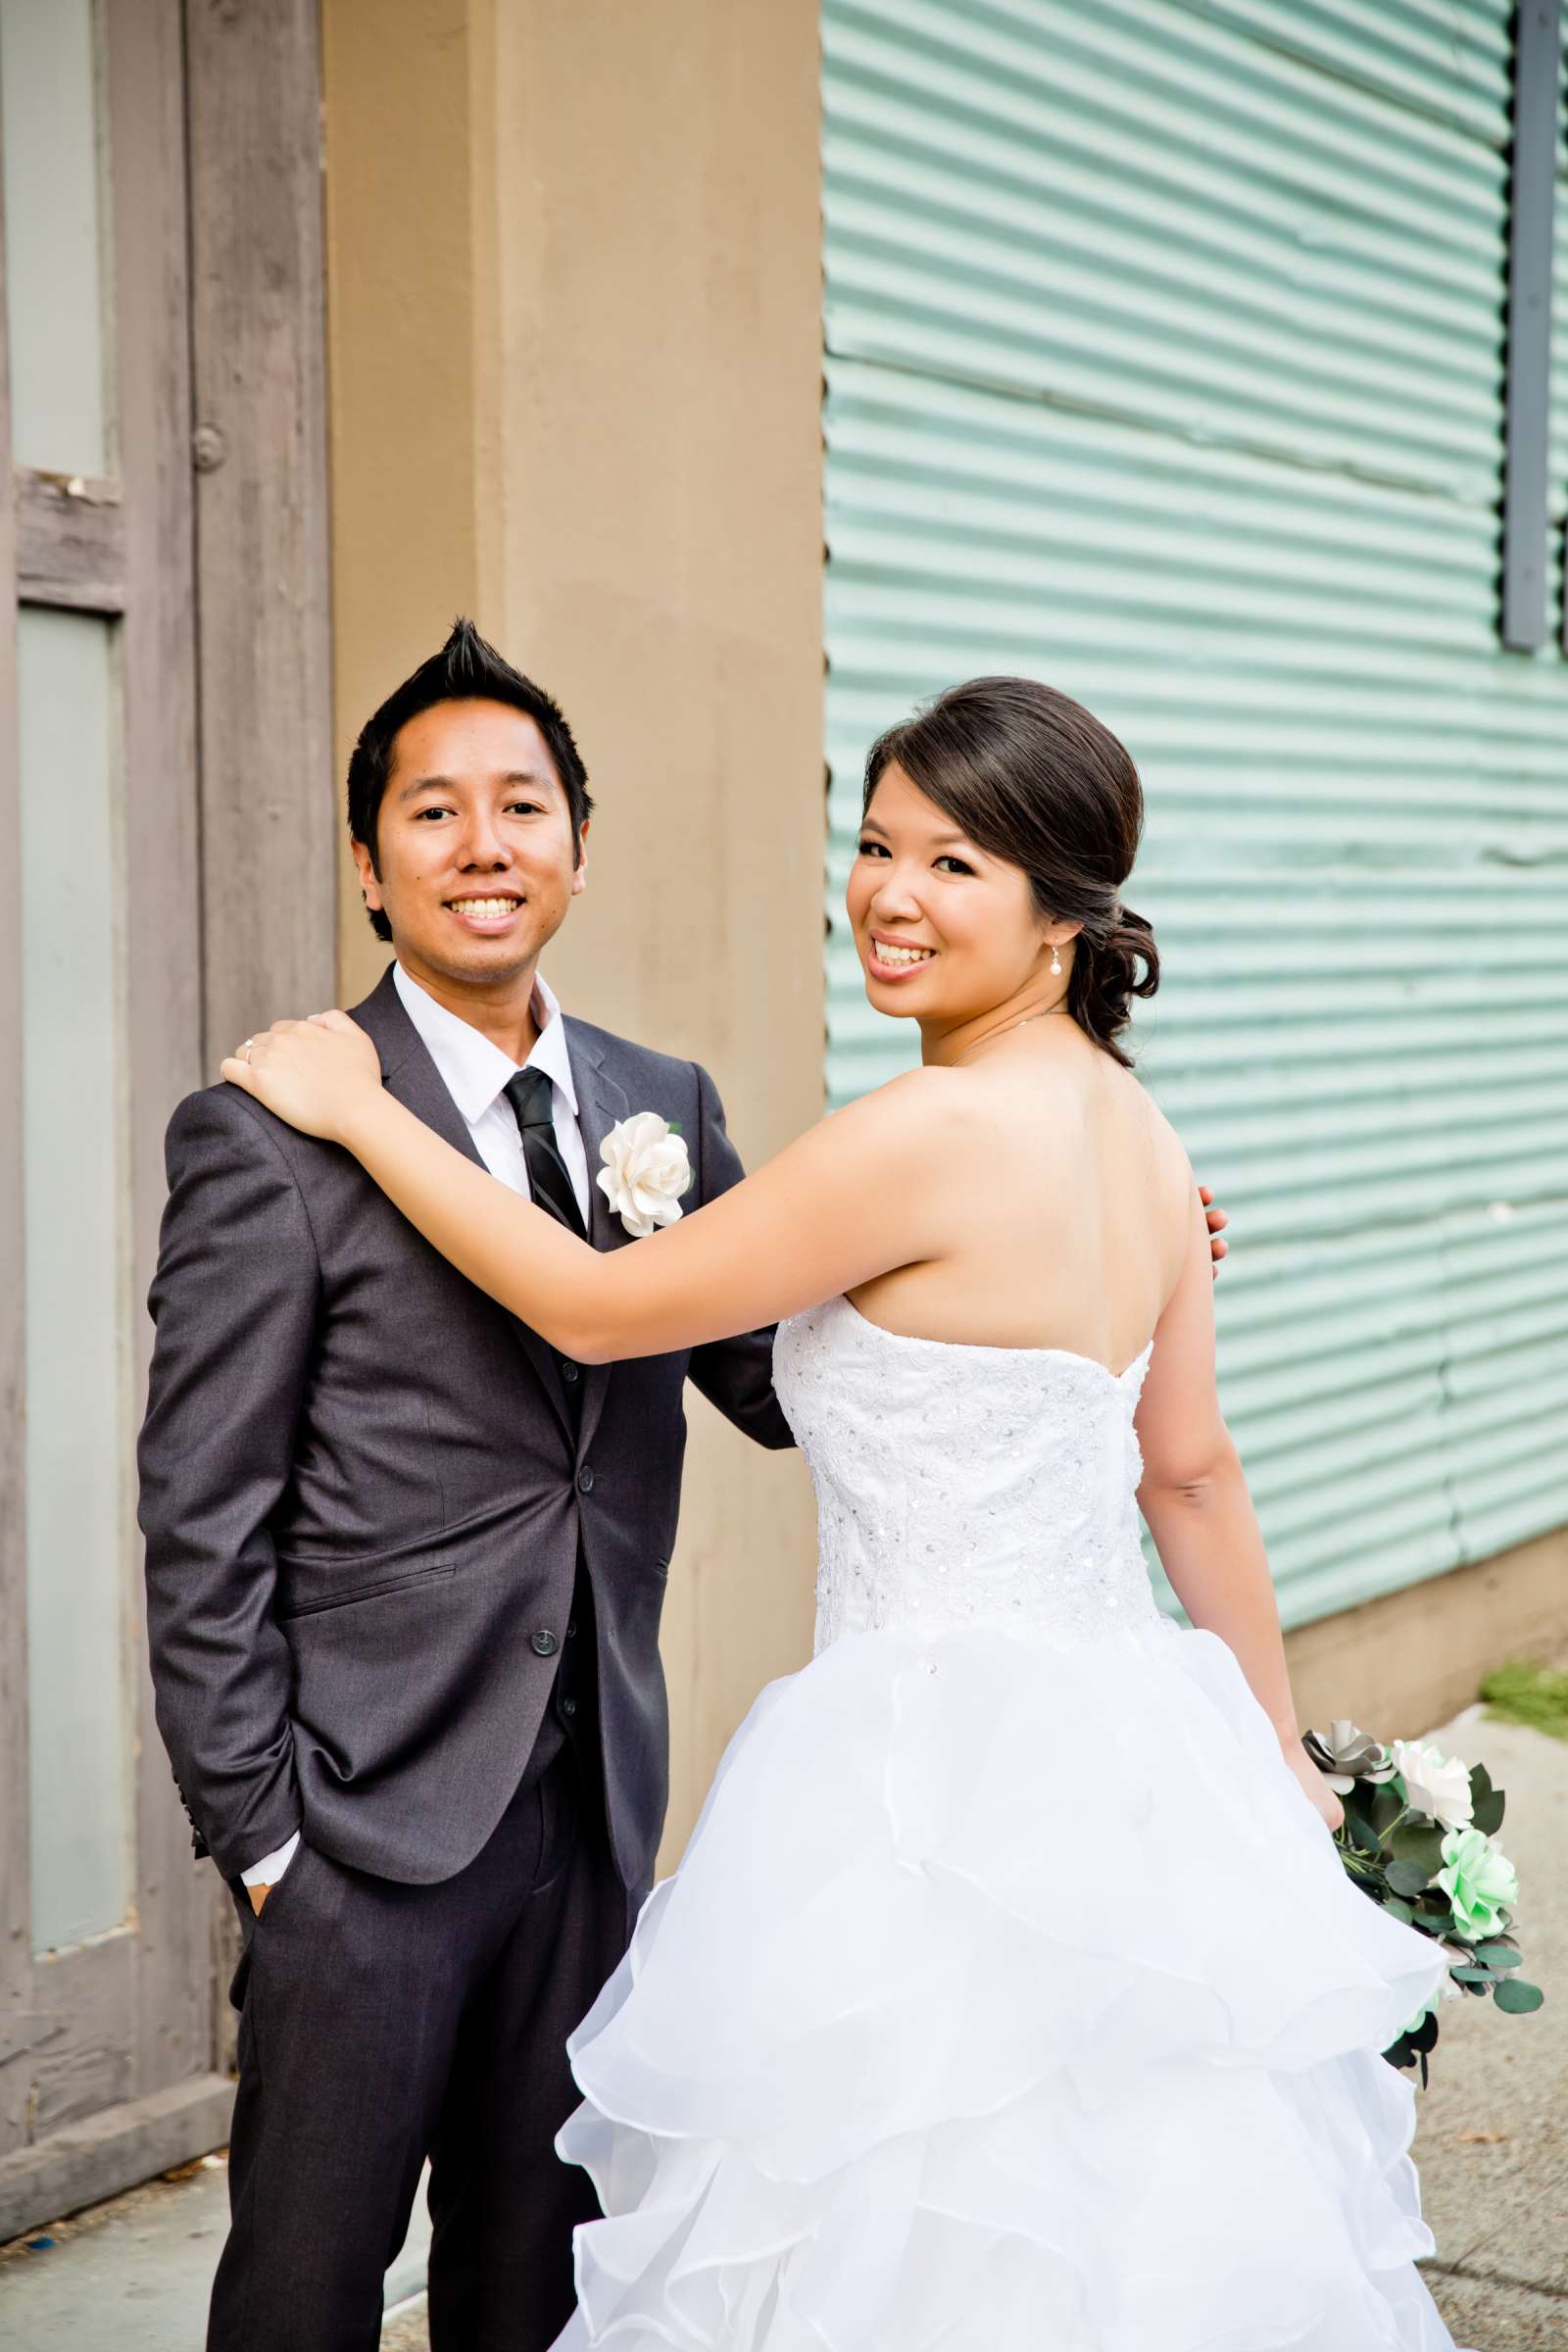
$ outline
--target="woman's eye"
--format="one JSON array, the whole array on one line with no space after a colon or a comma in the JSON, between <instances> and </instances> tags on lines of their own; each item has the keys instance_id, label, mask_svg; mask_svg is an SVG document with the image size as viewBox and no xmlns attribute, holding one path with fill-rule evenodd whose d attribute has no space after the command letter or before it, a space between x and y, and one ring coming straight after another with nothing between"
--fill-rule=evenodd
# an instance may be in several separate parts
<instances>
[{"instance_id":1,"label":"woman's eye","mask_svg":"<svg viewBox=\"0 0 1568 2352\"><path fill-rule=\"evenodd\" d=\"M888 856L885 845L862 839L858 845L859 854L863 856Z\"/></svg>"},{"instance_id":2,"label":"woman's eye","mask_svg":"<svg viewBox=\"0 0 1568 2352\"><path fill-rule=\"evenodd\" d=\"M936 860L937 866L948 868L956 873L972 875L975 869L961 858L949 854Z\"/></svg>"}]
</instances>

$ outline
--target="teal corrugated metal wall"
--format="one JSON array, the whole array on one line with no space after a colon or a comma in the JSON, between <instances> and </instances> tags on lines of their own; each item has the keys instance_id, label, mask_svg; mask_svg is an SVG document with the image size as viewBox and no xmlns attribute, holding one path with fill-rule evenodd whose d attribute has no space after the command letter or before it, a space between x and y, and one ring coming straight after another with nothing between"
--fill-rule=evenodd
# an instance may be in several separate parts
<instances>
[{"instance_id":1,"label":"teal corrugated metal wall","mask_svg":"<svg viewBox=\"0 0 1568 2352\"><path fill-rule=\"evenodd\" d=\"M830 842L829 1097L839 1102L905 1064L914 1040L868 1011L840 911L867 740L918 697L959 677L1004 668L1049 677L1116 726L1138 758L1151 798L1147 847L1129 899L1157 925L1166 982L1141 1027L1140 1066L1235 1216L1237 1252L1220 1288L1224 1399L1258 1497L1287 1622L1303 1621L1568 1522L1568 663L1502 654L1496 638L1510 29L1504 0L828 0L824 11ZM1555 453L1557 561L1568 473L1568 237L1559 232Z\"/></svg>"}]
</instances>

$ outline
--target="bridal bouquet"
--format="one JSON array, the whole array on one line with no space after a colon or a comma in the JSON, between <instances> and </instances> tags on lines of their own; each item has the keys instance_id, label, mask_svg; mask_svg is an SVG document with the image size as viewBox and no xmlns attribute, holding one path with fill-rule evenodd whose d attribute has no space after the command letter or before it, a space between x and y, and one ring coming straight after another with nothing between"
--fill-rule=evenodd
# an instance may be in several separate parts
<instances>
[{"instance_id":1,"label":"bridal bouquet","mask_svg":"<svg viewBox=\"0 0 1568 2352\"><path fill-rule=\"evenodd\" d=\"M1511 1927L1518 1888L1517 1874L1494 1840L1504 1812L1504 1791L1494 1788L1484 1763L1469 1766L1418 1741L1380 1743L1348 1721L1335 1720L1326 1734L1308 1730L1303 1744L1342 1800L1346 1820L1335 1836L1348 1874L1362 1891L1396 1918L1437 1941L1450 1962L1445 1995L1491 1993L1498 2009L1518 2015L1541 2007L1543 1990L1516 1975L1523 1959ZM1396 2068L1420 2064L1423 2086L1439 2031L1436 1998L1405 2027L1384 2055Z\"/></svg>"}]
</instances>

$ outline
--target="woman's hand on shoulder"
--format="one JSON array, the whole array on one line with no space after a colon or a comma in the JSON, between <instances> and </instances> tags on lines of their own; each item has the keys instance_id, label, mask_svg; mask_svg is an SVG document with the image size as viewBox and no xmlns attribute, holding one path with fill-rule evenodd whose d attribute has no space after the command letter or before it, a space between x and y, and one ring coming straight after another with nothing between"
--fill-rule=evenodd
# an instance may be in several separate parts
<instances>
[{"instance_id":1,"label":"woman's hand on shoulder","mask_svg":"<svg viewBox=\"0 0 1568 2352\"><path fill-rule=\"evenodd\" d=\"M379 1056L368 1035L339 1009L302 1020L282 1020L249 1038L221 1062L220 1078L246 1092L294 1128L332 1142L348 1142L359 1116L383 1097Z\"/></svg>"}]
</instances>

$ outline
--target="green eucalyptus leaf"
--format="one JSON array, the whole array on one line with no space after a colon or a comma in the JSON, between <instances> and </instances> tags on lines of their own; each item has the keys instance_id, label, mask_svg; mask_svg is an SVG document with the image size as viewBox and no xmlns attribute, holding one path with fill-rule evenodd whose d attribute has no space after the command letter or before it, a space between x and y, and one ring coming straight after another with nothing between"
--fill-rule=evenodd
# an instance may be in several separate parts
<instances>
[{"instance_id":1,"label":"green eucalyptus leaf","mask_svg":"<svg viewBox=\"0 0 1568 2352\"><path fill-rule=\"evenodd\" d=\"M1491 1789L1475 1805L1472 1825L1489 1836L1494 1836L1501 1827L1504 1811L1505 1797L1502 1789Z\"/></svg>"},{"instance_id":2,"label":"green eucalyptus leaf","mask_svg":"<svg viewBox=\"0 0 1568 2352\"><path fill-rule=\"evenodd\" d=\"M1497 2008L1513 2014L1523 2014L1539 2009L1544 2003L1544 1995L1541 1988L1519 1978L1509 1977L1494 1984L1494 1997Z\"/></svg>"},{"instance_id":3,"label":"green eucalyptus leaf","mask_svg":"<svg viewBox=\"0 0 1568 2352\"><path fill-rule=\"evenodd\" d=\"M1474 1984L1486 1984L1494 1981L1490 1970L1484 1966L1450 1966L1449 1975L1452 1981L1468 1985Z\"/></svg>"},{"instance_id":4,"label":"green eucalyptus leaf","mask_svg":"<svg viewBox=\"0 0 1568 2352\"><path fill-rule=\"evenodd\" d=\"M1437 2043L1439 2029L1437 2016L1430 2012L1405 2037L1416 2051L1430 2051Z\"/></svg>"},{"instance_id":5,"label":"green eucalyptus leaf","mask_svg":"<svg viewBox=\"0 0 1568 2352\"><path fill-rule=\"evenodd\" d=\"M1403 1858L1397 1858L1390 1864L1386 1875L1389 1887L1397 1895L1416 1896L1426 1887L1429 1873L1419 1862Z\"/></svg>"},{"instance_id":6,"label":"green eucalyptus leaf","mask_svg":"<svg viewBox=\"0 0 1568 2352\"><path fill-rule=\"evenodd\" d=\"M1386 1836L1399 1816L1402 1806L1400 1797L1391 1785L1383 1784L1370 1788L1367 1804L1367 1813L1373 1827L1381 1836Z\"/></svg>"},{"instance_id":7,"label":"green eucalyptus leaf","mask_svg":"<svg viewBox=\"0 0 1568 2352\"><path fill-rule=\"evenodd\" d=\"M1522 1956L1519 1950L1511 1944L1500 1940L1491 1940L1476 1944L1474 1951L1476 1961L1497 1969L1511 1969L1521 1965Z\"/></svg>"},{"instance_id":8,"label":"green eucalyptus leaf","mask_svg":"<svg viewBox=\"0 0 1568 2352\"><path fill-rule=\"evenodd\" d=\"M1384 1901L1382 1906L1389 1915L1407 1925L1413 1924L1414 1915L1411 1904L1396 1895L1392 1895Z\"/></svg>"},{"instance_id":9,"label":"green eucalyptus leaf","mask_svg":"<svg viewBox=\"0 0 1568 2352\"><path fill-rule=\"evenodd\" d=\"M1443 1834L1440 1829L1420 1823L1402 1823L1394 1831L1390 1839L1390 1851L1398 1860L1420 1863L1424 1877L1431 1878L1443 1865Z\"/></svg>"}]
</instances>

